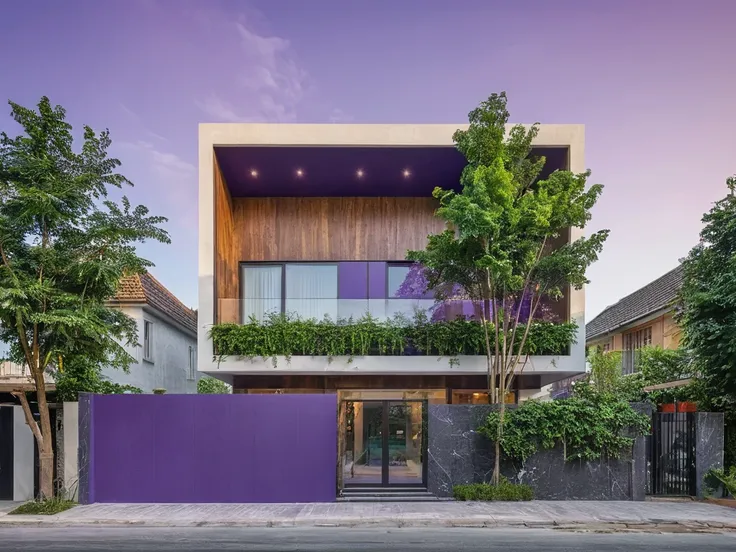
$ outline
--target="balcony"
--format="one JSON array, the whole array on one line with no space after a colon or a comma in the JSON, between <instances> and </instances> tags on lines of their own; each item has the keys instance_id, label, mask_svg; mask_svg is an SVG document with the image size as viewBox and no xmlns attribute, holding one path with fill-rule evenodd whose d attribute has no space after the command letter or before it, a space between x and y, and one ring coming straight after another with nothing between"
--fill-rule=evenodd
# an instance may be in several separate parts
<instances>
[{"instance_id":1,"label":"balcony","mask_svg":"<svg viewBox=\"0 0 736 552\"><path fill-rule=\"evenodd\" d=\"M15 388L34 389L34 383L28 367L24 364L17 364L7 360L0 360L0 390L9 391L15 390ZM47 384L54 385L54 380L52 376L47 373L44 378Z\"/></svg>"},{"instance_id":2,"label":"balcony","mask_svg":"<svg viewBox=\"0 0 736 552\"><path fill-rule=\"evenodd\" d=\"M222 299L218 303L221 323L210 329L217 360L217 369L240 373L273 373L274 368L290 373L354 372L379 373L421 373L434 372L472 374L487 372L483 326L478 321L481 306L469 301L450 301L438 303L431 299L375 299L361 300L326 299L301 300L289 303L290 308L300 307L301 316L281 313L277 306L265 308L267 300ZM570 356L570 347L576 340L578 327L573 323L557 323L541 320L530 329L524 352L531 356L525 372L564 372L579 373L576 360ZM326 313L317 319L317 312ZM521 354L520 363L527 355Z\"/></svg>"}]
</instances>

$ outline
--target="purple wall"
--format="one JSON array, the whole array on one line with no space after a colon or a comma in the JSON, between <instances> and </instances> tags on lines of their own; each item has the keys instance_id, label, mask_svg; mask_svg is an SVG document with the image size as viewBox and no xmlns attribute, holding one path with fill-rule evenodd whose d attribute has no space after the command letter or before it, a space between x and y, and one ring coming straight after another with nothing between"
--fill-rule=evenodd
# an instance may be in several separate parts
<instances>
[{"instance_id":1,"label":"purple wall","mask_svg":"<svg viewBox=\"0 0 736 552\"><path fill-rule=\"evenodd\" d=\"M337 395L316 395L94 395L85 403L80 400L80 449L89 449L89 467L85 470L88 481L83 484L86 502L185 503L333 502L336 496L337 422Z\"/></svg>"}]
</instances>

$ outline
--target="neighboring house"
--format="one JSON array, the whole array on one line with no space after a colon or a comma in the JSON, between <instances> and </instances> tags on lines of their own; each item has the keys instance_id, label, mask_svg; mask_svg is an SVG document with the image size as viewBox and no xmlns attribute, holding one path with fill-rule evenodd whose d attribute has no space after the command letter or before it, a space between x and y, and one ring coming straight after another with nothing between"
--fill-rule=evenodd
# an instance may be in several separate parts
<instances>
[{"instance_id":1,"label":"neighboring house","mask_svg":"<svg viewBox=\"0 0 736 552\"><path fill-rule=\"evenodd\" d=\"M390 433L399 440L391 445L391 457L413 457L399 481L415 483L417 460L422 457L421 423L425 402L466 404L486 401L487 369L485 356L461 356L457 362L421 355L348 357L295 356L273 360L249 356L217 356L208 330L216 323L242 323L252 317L261 320L266 312L287 312L320 319L326 314L334 318L359 317L367 312L379 318L431 308L435 301L428 295L402 295L411 271L405 259L408 250L424 248L428 234L444 230L443 222L433 215L438 203L430 196L435 186L457 189L465 160L453 145L452 134L463 125L393 125L201 124L199 130L199 370L233 385L234 393L334 393L349 412L349 426L339 439L351 441L354 463L390 453L378 436ZM564 298L550 307L559 321L577 321L579 334L566 355L532 357L516 381L510 400L523 400L538 393L543 386L584 371L584 291L569 289ZM537 153L547 156L546 174L556 169L585 170L583 125L542 125L534 144ZM386 465L381 472L352 473L355 482L387 484ZM571 229L560 243L578 238L579 229Z\"/></svg>"},{"instance_id":2,"label":"neighboring house","mask_svg":"<svg viewBox=\"0 0 736 552\"><path fill-rule=\"evenodd\" d=\"M117 297L108 304L121 310L136 321L139 344L125 347L135 360L128 373L111 368L103 369L103 376L115 383L131 385L149 393L156 388L163 388L168 393L196 393L196 383L199 378L197 367L197 312L187 307L150 274L127 277L121 281ZM7 345L0 343L0 393L8 393L21 387L30 390L35 389L27 367L3 360L7 355ZM47 375L47 390L53 391L53 378Z\"/></svg>"},{"instance_id":3,"label":"neighboring house","mask_svg":"<svg viewBox=\"0 0 736 552\"><path fill-rule=\"evenodd\" d=\"M675 303L683 280L683 266L681 265L608 307L586 325L586 347L600 347L605 351L622 351L623 372L627 374L636 371L637 350L647 346L657 346L667 349L674 349L679 346L681 331L674 318Z\"/></svg>"},{"instance_id":4,"label":"neighboring house","mask_svg":"<svg viewBox=\"0 0 736 552\"><path fill-rule=\"evenodd\" d=\"M107 369L102 373L112 381L141 388L145 393L161 387L168 393L196 393L196 383L199 377L197 366L197 312L187 307L149 273L124 278L121 282L117 295L111 303L137 322L139 345L126 347L135 360L128 373L113 369Z\"/></svg>"}]
</instances>

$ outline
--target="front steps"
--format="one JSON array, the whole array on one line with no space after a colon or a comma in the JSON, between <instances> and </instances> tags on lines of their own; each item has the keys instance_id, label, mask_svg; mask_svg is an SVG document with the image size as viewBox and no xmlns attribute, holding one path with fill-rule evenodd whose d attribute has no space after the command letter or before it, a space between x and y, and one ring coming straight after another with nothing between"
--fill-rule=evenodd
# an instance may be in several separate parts
<instances>
[{"instance_id":1,"label":"front steps","mask_svg":"<svg viewBox=\"0 0 736 552\"><path fill-rule=\"evenodd\" d=\"M440 500L423 487L346 487L343 491L343 495L336 500L342 502L432 502Z\"/></svg>"}]
</instances>

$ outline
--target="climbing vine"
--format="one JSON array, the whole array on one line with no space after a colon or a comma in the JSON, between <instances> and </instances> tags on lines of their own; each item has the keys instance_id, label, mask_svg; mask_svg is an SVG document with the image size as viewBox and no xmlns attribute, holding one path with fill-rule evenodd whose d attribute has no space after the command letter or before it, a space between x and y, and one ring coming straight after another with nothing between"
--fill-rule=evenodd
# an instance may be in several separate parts
<instances>
[{"instance_id":1,"label":"climbing vine","mask_svg":"<svg viewBox=\"0 0 736 552\"><path fill-rule=\"evenodd\" d=\"M462 319L434 322L421 315L409 319L403 316L380 320L368 314L358 319L321 320L306 319L279 314L269 316L262 322L252 319L246 324L221 324L213 326L210 332L218 355L272 358L279 356L325 356L329 357L379 355L393 356L404 355L430 355L454 357L460 355L485 355L484 333L480 322ZM524 352L536 355L544 354L553 355L565 354L575 335L577 327L572 323L559 324L535 321L530 331Z\"/></svg>"},{"instance_id":2,"label":"climbing vine","mask_svg":"<svg viewBox=\"0 0 736 552\"><path fill-rule=\"evenodd\" d=\"M539 450L561 446L566 460L592 460L604 457L618 457L625 451L631 449L635 437L646 434L649 429L649 417L636 412L627 402L613 399L605 400L589 400L577 398L543 402L537 401L526 401L517 408L508 410L505 416L501 444L502 451L509 457L523 461ZM479 431L494 442L498 433L499 413L493 411Z\"/></svg>"}]
</instances>

